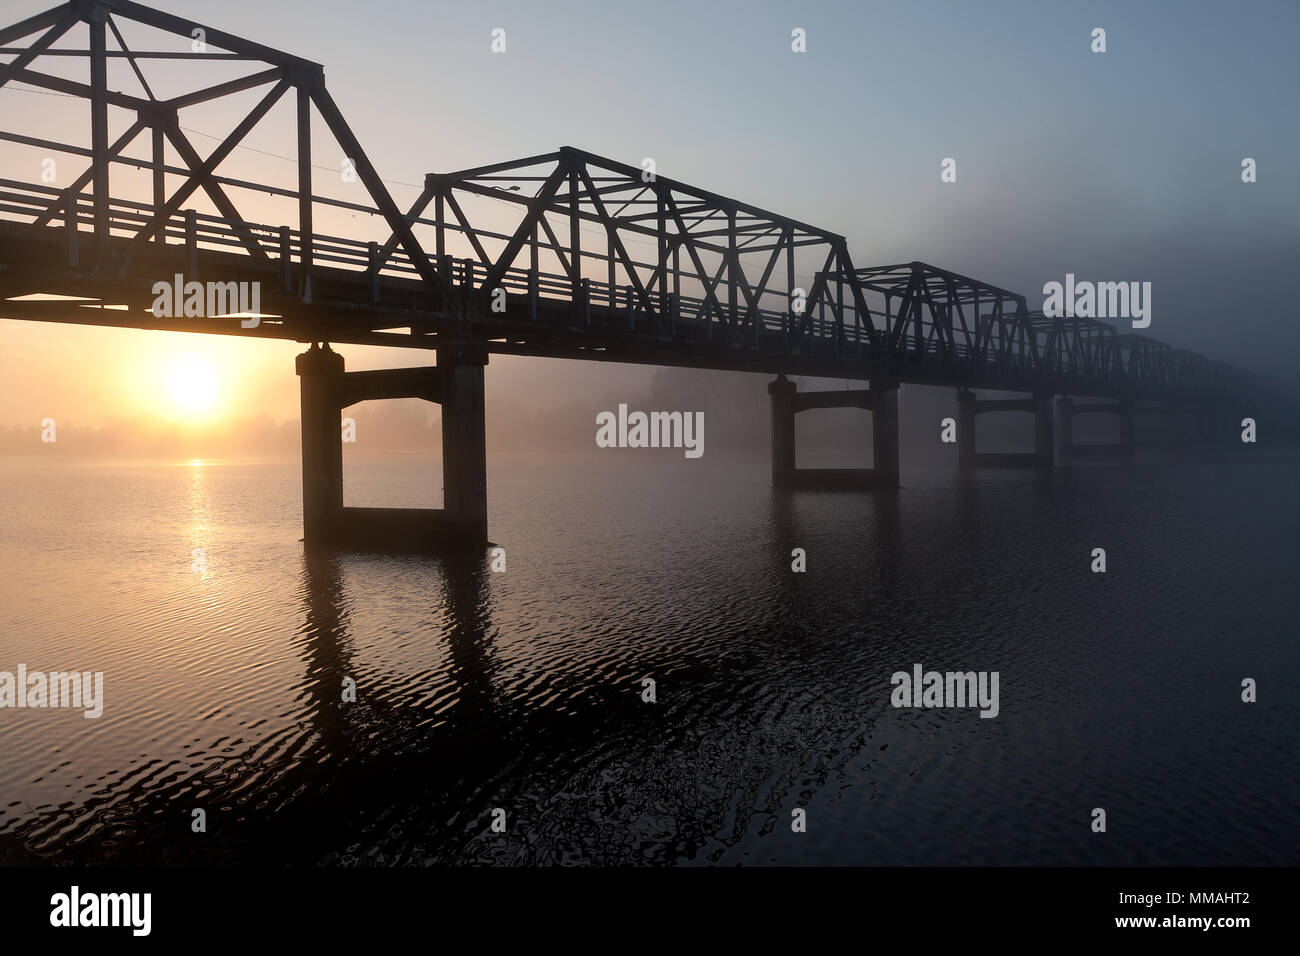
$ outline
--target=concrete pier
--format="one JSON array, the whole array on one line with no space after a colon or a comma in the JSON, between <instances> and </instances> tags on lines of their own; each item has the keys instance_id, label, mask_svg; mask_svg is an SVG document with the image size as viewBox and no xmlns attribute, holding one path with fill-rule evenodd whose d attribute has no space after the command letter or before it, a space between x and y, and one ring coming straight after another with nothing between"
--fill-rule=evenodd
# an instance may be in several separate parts
<instances>
[{"instance_id":1,"label":"concrete pier","mask_svg":"<svg viewBox=\"0 0 1300 956\"><path fill-rule=\"evenodd\" d=\"M799 393L795 384L781 374L767 387L771 398L772 432L772 481L777 488L868 490L895 489L899 486L899 448L898 381L882 376L869 379L869 389L836 390ZM873 451L873 468L800 469L796 467L795 414L812 409L846 407L866 409L872 413Z\"/></svg>"},{"instance_id":2,"label":"concrete pier","mask_svg":"<svg viewBox=\"0 0 1300 956\"><path fill-rule=\"evenodd\" d=\"M1060 452L1063 461L1129 459L1135 455L1135 407L1131 400L1123 398L1110 402L1094 402L1080 404L1067 397L1061 397L1057 402L1061 440ZM1092 444L1080 445L1075 443L1073 420L1079 414L1113 414L1119 416L1119 441L1114 444Z\"/></svg>"},{"instance_id":3,"label":"concrete pier","mask_svg":"<svg viewBox=\"0 0 1300 956\"><path fill-rule=\"evenodd\" d=\"M296 357L296 372L300 378L300 405L303 515L304 541L308 547L326 545L335 539L339 531L343 506L341 414L344 359L326 344L323 349L313 342L308 351Z\"/></svg>"},{"instance_id":4,"label":"concrete pier","mask_svg":"<svg viewBox=\"0 0 1300 956\"><path fill-rule=\"evenodd\" d=\"M463 343L438 348L438 368L441 380L444 511L450 534L467 543L487 543L487 495L484 374L488 359L487 347L480 343Z\"/></svg>"},{"instance_id":5,"label":"concrete pier","mask_svg":"<svg viewBox=\"0 0 1300 956\"><path fill-rule=\"evenodd\" d=\"M301 396L304 543L311 549L335 547L401 551L430 551L455 546L479 547L487 544L487 518L484 377L488 351L481 343L458 343L438 349L438 366L346 372L342 356L315 343L295 360ZM444 508L440 509L374 508L343 507L341 409L366 400L416 398L442 404L442 429Z\"/></svg>"},{"instance_id":6,"label":"concrete pier","mask_svg":"<svg viewBox=\"0 0 1300 956\"><path fill-rule=\"evenodd\" d=\"M1058 457L1063 462L1069 462L1073 457L1074 446L1073 429L1073 400L1065 395L1056 400L1057 421L1056 426L1058 445Z\"/></svg>"},{"instance_id":7,"label":"concrete pier","mask_svg":"<svg viewBox=\"0 0 1300 956\"><path fill-rule=\"evenodd\" d=\"M977 399L969 389L959 389L957 393L958 409L958 442L959 464L964 469L979 467L1051 467L1055 460L1054 437L1054 422L1051 393L1043 392L1024 399ZM1033 414L1035 419L1035 443L1033 452L990 453L977 451L976 418L978 414L998 411L1021 411Z\"/></svg>"},{"instance_id":8,"label":"concrete pier","mask_svg":"<svg viewBox=\"0 0 1300 956\"><path fill-rule=\"evenodd\" d=\"M900 432L898 398L899 384L897 380L880 377L869 380L870 389L873 432L873 475L876 487L895 488L899 487L900 469Z\"/></svg>"},{"instance_id":9,"label":"concrete pier","mask_svg":"<svg viewBox=\"0 0 1300 956\"><path fill-rule=\"evenodd\" d=\"M795 442L794 399L797 392L796 384L787 380L783 373L767 386L771 403L771 432L772 478L773 486L781 488L792 486L796 469Z\"/></svg>"}]
</instances>

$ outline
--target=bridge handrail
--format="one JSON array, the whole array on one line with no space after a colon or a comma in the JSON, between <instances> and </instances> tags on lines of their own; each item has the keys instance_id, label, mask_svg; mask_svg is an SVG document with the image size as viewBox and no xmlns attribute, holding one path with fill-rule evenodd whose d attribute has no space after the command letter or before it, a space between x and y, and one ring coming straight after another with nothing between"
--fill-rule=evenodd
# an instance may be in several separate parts
<instances>
[{"instance_id":1,"label":"bridge handrail","mask_svg":"<svg viewBox=\"0 0 1300 956\"><path fill-rule=\"evenodd\" d=\"M1059 381L1119 386L1137 379L1149 387L1212 387L1229 379L1200 357L1147 338L1129 336L1113 347L1081 354L1081 343L1105 340L1114 329L1074 324L1027 323L1022 316L982 314L978 301L968 317L976 327L959 330L935 317L945 309L932 306L903 319L883 308L844 306L842 319L825 313L806 318L778 309L738 306L735 311L704 296L661 292L653 287L639 293L631 286L588 277L582 282L587 307L604 321L624 316L634 331L637 319L650 317L654 334L729 339L740 330L739 344L783 347L792 352L845 347L872 359L977 371L982 368L1052 375ZM302 254L302 235L293 228L185 210L170 215L159 229L165 244L189 243L208 249L247 249L249 242L270 260ZM508 291L553 304L572 304L573 283L569 275L511 267L502 272L499 285ZM373 270L376 243L312 232L311 259L361 274ZM67 199L67 190L0 178L0 215L39 218L56 201ZM463 285L478 289L489 274L489 266L469 257L428 255L428 262ZM114 196L109 203L111 229L136 234L154 215L151 204ZM93 227L92 199L77 194L71 207L52 220L49 228ZM403 248L390 250L377 271L383 276L417 278L420 273Z\"/></svg>"}]
</instances>

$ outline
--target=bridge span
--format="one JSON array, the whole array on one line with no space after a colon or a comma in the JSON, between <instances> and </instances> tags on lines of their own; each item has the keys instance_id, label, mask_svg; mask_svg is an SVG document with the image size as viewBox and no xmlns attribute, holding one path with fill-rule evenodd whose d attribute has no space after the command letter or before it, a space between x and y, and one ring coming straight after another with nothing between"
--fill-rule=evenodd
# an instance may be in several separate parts
<instances>
[{"instance_id":1,"label":"bridge span","mask_svg":"<svg viewBox=\"0 0 1300 956\"><path fill-rule=\"evenodd\" d=\"M5 318L286 339L310 345L296 362L301 380L305 538L309 544L378 543L393 537L487 541L483 370L491 353L761 372L778 376L770 385L774 483L784 486L898 487L898 386L907 383L954 387L962 465L1047 465L1082 454L1069 437L1075 414L1118 414L1122 441L1109 453L1131 455L1134 417L1141 408L1158 408L1184 436L1189 416L1201 432L1226 431L1223 415L1253 387L1249 377L1228 365L1094 319L1046 316L1022 295L921 261L859 268L842 235L577 148L425 177L418 199L400 209L326 87L322 65L126 0L74 0L0 30L0 85L18 83L80 102L89 117L81 143L41 135L39 116L6 110L0 136L13 147L85 161L85 170L65 185L0 177L0 297ZM343 508L340 410L360 400L415 396L442 404L445 501L442 511ZM873 469L808 473L794 466L794 417L800 410L836 406L863 407L873 413ZM224 170L251 131L266 124L293 132L297 182L259 182ZM976 414L1015 409L1035 415L1035 449L1018 455L982 455L974 446ZM348 372L330 342L432 350L437 365L383 371ZM242 117L205 157L187 137L186 111L222 102ZM337 155L357 186L349 197L328 196L313 185L313 165ZM236 71L226 78L183 89L163 93L176 60ZM790 374L865 381L869 388L799 394ZM317 224L364 214L362 234L333 235ZM975 389L1022 393L1020 398L976 398ZM240 293L250 288L256 308L236 307ZM286 215L271 220L263 211L274 205Z\"/></svg>"}]
</instances>

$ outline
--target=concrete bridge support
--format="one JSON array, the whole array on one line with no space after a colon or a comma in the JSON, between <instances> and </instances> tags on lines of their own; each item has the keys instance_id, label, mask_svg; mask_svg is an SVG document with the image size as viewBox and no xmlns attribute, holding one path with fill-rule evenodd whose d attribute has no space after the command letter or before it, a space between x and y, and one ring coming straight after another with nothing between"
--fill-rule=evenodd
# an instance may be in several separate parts
<instances>
[{"instance_id":1,"label":"concrete bridge support","mask_svg":"<svg viewBox=\"0 0 1300 956\"><path fill-rule=\"evenodd\" d=\"M448 346L438 349L438 370L441 380L444 509L449 533L458 539L487 544L487 514L484 373L488 358L486 345L474 343Z\"/></svg>"},{"instance_id":2,"label":"concrete bridge support","mask_svg":"<svg viewBox=\"0 0 1300 956\"><path fill-rule=\"evenodd\" d=\"M869 381L869 389L822 391L799 394L795 384L781 375L767 387L771 398L772 432L772 481L777 488L878 490L895 489L899 486L899 448L898 381L881 375ZM801 469L796 467L795 414L809 409L842 407L862 408L872 412L873 438L873 467L866 469Z\"/></svg>"},{"instance_id":3,"label":"concrete bridge support","mask_svg":"<svg viewBox=\"0 0 1300 956\"><path fill-rule=\"evenodd\" d=\"M777 379L767 385L771 404L771 432L772 482L775 487L792 487L796 468L794 401L797 390L796 384L787 380L784 374L779 374Z\"/></svg>"},{"instance_id":4,"label":"concrete bridge support","mask_svg":"<svg viewBox=\"0 0 1300 956\"><path fill-rule=\"evenodd\" d=\"M300 381L300 407L304 543L309 547L326 545L337 537L343 509L341 410L345 360L326 345L323 349L313 343L308 351L296 357L295 365Z\"/></svg>"},{"instance_id":5,"label":"concrete bridge support","mask_svg":"<svg viewBox=\"0 0 1300 956\"><path fill-rule=\"evenodd\" d=\"M1051 392L1038 393L1027 399L977 399L969 389L960 389L957 394L959 412L958 425L958 441L959 463L963 469L978 467L1051 467L1054 463L1054 424ZM976 439L976 418L977 414L998 411L1020 411L1032 413L1035 419L1035 448L1033 452L991 453L978 453Z\"/></svg>"},{"instance_id":6,"label":"concrete bridge support","mask_svg":"<svg viewBox=\"0 0 1300 956\"><path fill-rule=\"evenodd\" d=\"M877 487L894 488L899 487L900 467L900 430L898 401L899 385L897 381L881 377L869 380L870 389L873 430L873 470Z\"/></svg>"},{"instance_id":7,"label":"concrete bridge support","mask_svg":"<svg viewBox=\"0 0 1300 956\"><path fill-rule=\"evenodd\" d=\"M1135 409L1132 400L1122 398L1114 402L1094 402L1086 404L1076 404L1070 397L1061 397L1057 402L1061 442L1060 447L1062 461L1131 459L1135 452ZM1074 440L1074 417L1081 414L1114 414L1119 416L1119 442L1114 444L1076 444Z\"/></svg>"},{"instance_id":8,"label":"concrete bridge support","mask_svg":"<svg viewBox=\"0 0 1300 956\"><path fill-rule=\"evenodd\" d=\"M1227 417L1206 406L1200 406L1193 411L1195 439L1201 443L1211 443L1225 435L1239 434L1239 428L1234 427L1240 419L1229 421Z\"/></svg>"},{"instance_id":9,"label":"concrete bridge support","mask_svg":"<svg viewBox=\"0 0 1300 956\"><path fill-rule=\"evenodd\" d=\"M438 366L346 372L342 355L314 344L295 360L300 380L303 477L304 542L308 548L348 547L379 550L424 551L453 546L481 546L487 544L487 523L484 380L487 351L481 343L459 343L438 348ZM442 430L444 505L443 509L361 508L343 506L341 411L363 400L417 398L442 405Z\"/></svg>"},{"instance_id":10,"label":"concrete bridge support","mask_svg":"<svg viewBox=\"0 0 1300 956\"><path fill-rule=\"evenodd\" d=\"M1182 446L1187 441L1185 412L1181 406L1170 404L1162 410L1162 431L1163 442L1166 446L1176 448Z\"/></svg>"}]
</instances>

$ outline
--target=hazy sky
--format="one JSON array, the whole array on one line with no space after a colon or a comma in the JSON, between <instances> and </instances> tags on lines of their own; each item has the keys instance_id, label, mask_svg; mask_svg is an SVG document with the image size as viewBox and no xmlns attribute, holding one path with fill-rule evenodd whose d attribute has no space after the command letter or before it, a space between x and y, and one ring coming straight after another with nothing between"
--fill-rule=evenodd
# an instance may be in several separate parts
<instances>
[{"instance_id":1,"label":"hazy sky","mask_svg":"<svg viewBox=\"0 0 1300 956\"><path fill-rule=\"evenodd\" d=\"M1295 3L790 2L496 3L162 0L160 8L325 64L327 85L401 207L416 197L423 174L530 155L569 144L631 163L653 156L661 173L845 234L857 266L922 259L1026 294L1037 307L1043 283L1065 277L1152 282L1152 336L1245 367L1288 374L1300 352L1292 287L1300 260L1299 61L1300 13ZM168 387L189 352L202 354L218 378L217 412L287 419L297 415L296 344L0 321L0 423L28 423L50 415L79 420L174 412ZM650 371L494 357L488 387L544 400L615 380L640 383ZM0 89L2 126L26 132L46 122L83 142L84 116L55 97ZM292 187L293 165L252 150L292 156L292 129L274 121L251 132L233 162ZM203 153L243 115L211 110L182 118ZM350 368L419 364L421 353L345 347ZM37 180L38 152L0 147L0 176ZM49 6L50 0L4 0L0 21L11 23ZM318 129L315 161L331 168L341 155ZM345 196L329 171L316 172L315 191ZM1258 161L1258 183L1241 182L1242 157ZM957 183L940 183L940 161L956 159ZM1107 53L1089 50L1094 27L1107 30ZM807 53L790 52L793 28L806 30ZM506 29L507 51L491 53L491 30ZM109 86L136 92L124 74L113 73ZM66 156L64 183L82 168ZM357 238L378 227L357 221Z\"/></svg>"}]
</instances>

